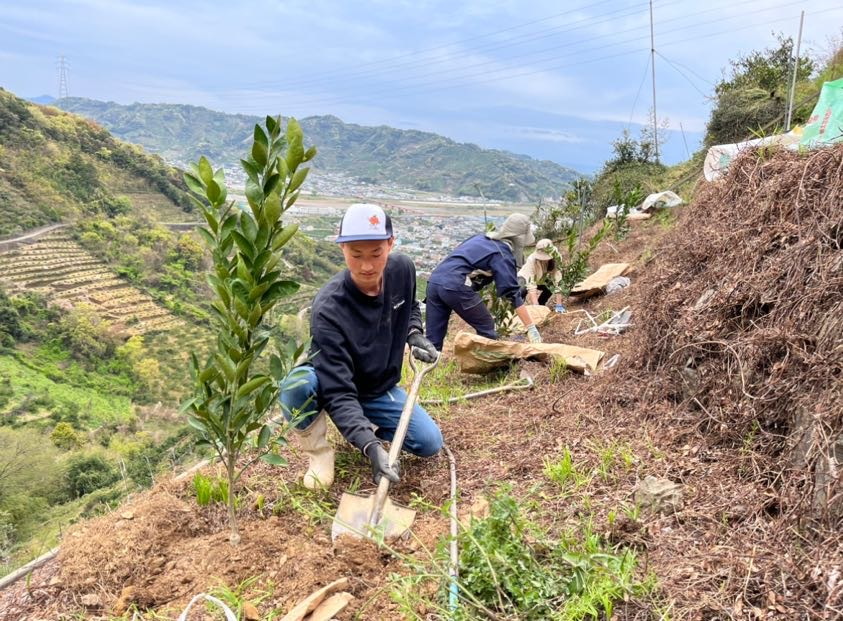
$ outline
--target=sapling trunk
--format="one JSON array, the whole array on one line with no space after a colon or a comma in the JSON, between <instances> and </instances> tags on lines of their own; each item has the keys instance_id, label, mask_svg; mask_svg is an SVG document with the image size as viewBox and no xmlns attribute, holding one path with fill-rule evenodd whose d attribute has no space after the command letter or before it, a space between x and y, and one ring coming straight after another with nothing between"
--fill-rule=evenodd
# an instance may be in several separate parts
<instances>
[{"instance_id":1,"label":"sapling trunk","mask_svg":"<svg viewBox=\"0 0 843 621\"><path fill-rule=\"evenodd\" d=\"M233 545L239 545L241 537L239 533L235 508L234 472L235 468L235 456L232 452L227 455L227 472L229 484L227 498L230 533L229 541Z\"/></svg>"}]
</instances>

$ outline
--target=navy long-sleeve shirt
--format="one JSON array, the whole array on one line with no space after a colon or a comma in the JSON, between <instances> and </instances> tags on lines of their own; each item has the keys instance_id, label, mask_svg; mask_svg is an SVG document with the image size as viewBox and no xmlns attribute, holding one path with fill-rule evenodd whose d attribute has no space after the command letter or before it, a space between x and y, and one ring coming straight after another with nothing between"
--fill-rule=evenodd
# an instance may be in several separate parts
<instances>
[{"instance_id":1,"label":"navy long-sleeve shirt","mask_svg":"<svg viewBox=\"0 0 843 621\"><path fill-rule=\"evenodd\" d=\"M319 383L319 407L326 410L341 433L351 444L362 450L365 445L376 440L372 424L365 416L359 400L380 396L399 382L407 337L411 329L422 331L420 307L416 299L416 273L414 263L405 255L391 254L386 264L381 291L377 296L366 295L355 286L348 269L336 275L318 292L313 304L311 317L312 361Z\"/></svg>"},{"instance_id":2,"label":"navy long-sleeve shirt","mask_svg":"<svg viewBox=\"0 0 843 621\"><path fill-rule=\"evenodd\" d=\"M524 304L517 278L517 271L515 259L511 249L506 243L488 238L483 233L472 237L463 242L435 268L428 281L450 290L459 290L465 287L468 275L475 270L482 270L492 274L498 295L509 299L515 308Z\"/></svg>"}]
</instances>

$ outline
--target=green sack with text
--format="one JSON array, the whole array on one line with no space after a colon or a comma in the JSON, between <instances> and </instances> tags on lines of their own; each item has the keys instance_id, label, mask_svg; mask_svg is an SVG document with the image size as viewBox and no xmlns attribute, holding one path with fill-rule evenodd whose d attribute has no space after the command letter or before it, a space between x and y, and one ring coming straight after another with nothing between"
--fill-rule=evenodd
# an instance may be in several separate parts
<instances>
[{"instance_id":1,"label":"green sack with text","mask_svg":"<svg viewBox=\"0 0 843 621\"><path fill-rule=\"evenodd\" d=\"M817 103L812 113L804 127L800 145L810 148L831 144L843 141L843 78L833 81L824 83Z\"/></svg>"}]
</instances>

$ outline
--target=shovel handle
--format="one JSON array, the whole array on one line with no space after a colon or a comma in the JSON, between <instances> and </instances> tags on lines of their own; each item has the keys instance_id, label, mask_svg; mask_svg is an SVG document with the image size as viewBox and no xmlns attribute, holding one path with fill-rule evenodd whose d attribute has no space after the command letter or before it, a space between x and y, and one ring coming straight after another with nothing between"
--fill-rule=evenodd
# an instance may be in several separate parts
<instances>
[{"instance_id":1,"label":"shovel handle","mask_svg":"<svg viewBox=\"0 0 843 621\"><path fill-rule=\"evenodd\" d=\"M400 416L399 423L392 440L388 457L388 463L391 468L395 465L401 452L412 415L413 410L417 400L422 379L426 374L437 366L441 358L441 354L437 356L436 360L431 364L416 363L411 351L409 356L410 366L413 371L413 380ZM380 521L389 489L390 481L382 475L375 496L375 500L369 522L370 526L376 526Z\"/></svg>"}]
</instances>

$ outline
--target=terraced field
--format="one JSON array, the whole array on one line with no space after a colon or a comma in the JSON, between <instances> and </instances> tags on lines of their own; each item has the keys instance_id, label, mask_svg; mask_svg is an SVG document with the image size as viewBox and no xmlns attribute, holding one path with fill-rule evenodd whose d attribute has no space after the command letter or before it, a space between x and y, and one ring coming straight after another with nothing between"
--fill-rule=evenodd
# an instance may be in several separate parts
<instances>
[{"instance_id":1,"label":"terraced field","mask_svg":"<svg viewBox=\"0 0 843 621\"><path fill-rule=\"evenodd\" d=\"M70 307L83 303L91 305L101 316L109 321L119 330L128 335L142 334L173 329L182 323L165 308L118 276L104 264L71 239L65 229L58 229L0 255L0 281L11 289L35 291L42 294L55 304Z\"/></svg>"},{"instance_id":2,"label":"terraced field","mask_svg":"<svg viewBox=\"0 0 843 621\"><path fill-rule=\"evenodd\" d=\"M183 322L178 328L145 336L144 341L147 352L160 363L160 379L154 387L156 398L169 405L175 405L184 398L192 387L190 372L190 353L195 352L198 358L203 362L214 341L209 327Z\"/></svg>"}]
</instances>

